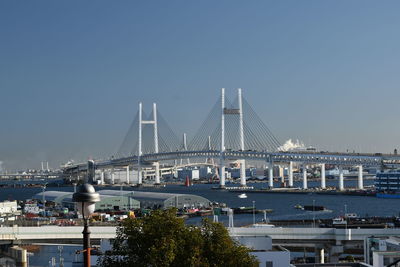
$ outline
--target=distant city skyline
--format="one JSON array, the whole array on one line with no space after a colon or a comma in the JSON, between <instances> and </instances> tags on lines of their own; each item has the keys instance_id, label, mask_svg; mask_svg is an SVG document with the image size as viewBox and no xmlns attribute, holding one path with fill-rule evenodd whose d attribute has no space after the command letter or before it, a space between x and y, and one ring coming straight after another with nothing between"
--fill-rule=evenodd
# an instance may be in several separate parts
<instances>
[{"instance_id":1,"label":"distant city skyline","mask_svg":"<svg viewBox=\"0 0 400 267\"><path fill-rule=\"evenodd\" d=\"M137 111L138 102L143 102L145 112L150 112L152 103L156 102L160 111L178 136L186 132L191 139L220 95L220 89L225 87L228 98L233 99L238 88L242 88L244 96L282 144L288 139L299 140L320 150L392 153L395 148L400 148L398 115L400 74L400 37L397 33L400 23L398 1L251 1L162 1L140 2L78 1L58 2L44 1L1 1L0 6L0 96L1 101L0 162L3 170L34 168L40 169L42 161L49 162L50 167L56 168L69 160L81 161L90 158L106 158L116 153Z\"/></svg>"}]
</instances>

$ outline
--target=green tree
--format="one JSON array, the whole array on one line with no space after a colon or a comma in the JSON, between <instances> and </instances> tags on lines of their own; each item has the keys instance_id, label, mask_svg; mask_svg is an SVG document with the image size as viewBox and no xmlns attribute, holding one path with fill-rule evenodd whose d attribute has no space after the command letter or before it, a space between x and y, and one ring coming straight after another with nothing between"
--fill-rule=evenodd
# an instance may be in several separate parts
<instances>
[{"instance_id":1,"label":"green tree","mask_svg":"<svg viewBox=\"0 0 400 267\"><path fill-rule=\"evenodd\" d=\"M203 267L234 266L258 266L258 262L255 257L249 254L249 250L232 239L223 224L210 222L208 219L203 220L202 227L186 225L183 219L176 217L176 209L164 210L158 210L154 211L148 216L137 219L125 219L117 230L117 235L113 243L112 251L107 252L97 263L101 266L111 266L116 267L121 266L168 267L166 266L186 267L190 266Z\"/></svg>"}]
</instances>

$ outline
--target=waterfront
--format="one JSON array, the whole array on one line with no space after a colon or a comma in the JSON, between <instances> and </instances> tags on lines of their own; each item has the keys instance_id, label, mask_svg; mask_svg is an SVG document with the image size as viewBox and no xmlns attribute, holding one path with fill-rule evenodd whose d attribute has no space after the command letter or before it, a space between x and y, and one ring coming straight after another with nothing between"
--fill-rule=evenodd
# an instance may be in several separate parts
<instances>
[{"instance_id":1,"label":"waterfront","mask_svg":"<svg viewBox=\"0 0 400 267\"><path fill-rule=\"evenodd\" d=\"M394 199L381 199L373 197L361 196L333 195L276 193L272 194L266 193L247 193L247 198L244 199L238 198L238 193L229 192L225 190L212 190L213 184L196 184L190 187L186 187L181 185L167 185L164 187L143 187L139 188L131 187L123 187L123 190L136 190L158 192L197 194L213 201L226 203L229 207L252 206L254 201L257 209L273 209L273 212L266 216L271 220L294 220L328 218L339 216L344 214L344 206L347 205L347 211L359 214L361 216L399 216L398 200ZM32 266L48 266L52 257L55 257L58 263L58 245L52 246L45 246L31 256L31 262ZM42 191L41 187L27 187L23 188L1 188L2 201L11 196L19 200L25 200ZM65 266L71 266L75 251L81 247L78 246L63 246L63 255ZM252 214L238 214L234 216L235 226L241 226L250 224L254 221ZM322 211L314 212L299 210L294 208L295 204L308 205L312 205L314 200L316 205L327 207L328 211ZM64 187L48 187L45 191L73 191L73 186L66 186ZM202 221L200 217L195 217L187 220L188 223L198 224ZM248 185L258 188L266 187L267 183L252 183ZM229 218L225 215L221 215L218 220L226 225ZM121 189L120 187L100 186L95 190L106 189ZM263 219L263 214L255 214L256 223ZM354 186L355 181L346 181L346 186ZM337 181L328 181L327 186L334 186ZM310 185L314 186L318 185L318 181L310 181ZM366 185L372 184L374 180L367 180ZM294 185L298 186L302 182L298 182Z\"/></svg>"},{"instance_id":2,"label":"waterfront","mask_svg":"<svg viewBox=\"0 0 400 267\"><path fill-rule=\"evenodd\" d=\"M195 194L206 198L212 201L225 203L230 207L252 206L254 201L257 209L273 209L273 212L266 216L271 220L282 220L322 218L333 218L344 214L344 207L347 206L347 212L357 213L360 216L398 216L400 211L398 207L398 200L394 199L379 199L375 197L340 195L323 195L311 193L307 194L273 193L247 193L247 198L244 199L238 198L238 193L229 192L224 190L211 190L214 185L208 184L195 184L190 187L186 187L179 185L167 185L164 187L123 187L123 190L133 190L187 194ZM25 200L42 191L42 187L24 187L22 188L1 188L1 195L0 200ZM294 206L298 204L303 205L312 205L314 200L316 205L323 206L329 211L324 211L312 212L295 209ZM235 215L235 225L239 226L252 223L253 218L251 214ZM73 186L69 187L48 187L45 191L73 191ZM248 184L257 188L267 187L267 183L252 183ZM116 189L120 191L121 187L101 186L96 189ZM199 223L201 218L190 218L187 223ZM350 187L355 185L356 181L349 180L344 184ZM256 214L256 221L261 221L263 218L263 214ZM327 181L327 186L335 186L336 182L331 180ZM309 181L310 187L317 186L318 181ZM221 216L220 221L227 224L227 216ZM374 180L365 180L366 185L372 184ZM296 182L294 186L300 186L300 182Z\"/></svg>"}]
</instances>

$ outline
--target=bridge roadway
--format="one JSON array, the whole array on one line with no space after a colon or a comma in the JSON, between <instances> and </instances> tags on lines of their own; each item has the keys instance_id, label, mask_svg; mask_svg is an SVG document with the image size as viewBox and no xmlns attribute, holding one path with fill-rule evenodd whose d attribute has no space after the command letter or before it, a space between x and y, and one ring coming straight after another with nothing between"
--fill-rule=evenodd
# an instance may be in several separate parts
<instances>
[{"instance_id":1,"label":"bridge roadway","mask_svg":"<svg viewBox=\"0 0 400 267\"><path fill-rule=\"evenodd\" d=\"M231 236L270 236L275 241L283 240L288 241L322 241L333 241L337 242L346 241L363 241L368 237L372 236L377 237L400 236L400 228L374 229L347 229L325 228L304 228L262 227L235 227L229 229Z\"/></svg>"},{"instance_id":2,"label":"bridge roadway","mask_svg":"<svg viewBox=\"0 0 400 267\"><path fill-rule=\"evenodd\" d=\"M298 162L304 164L328 164L344 166L352 166L361 165L367 167L373 166L378 167L388 165L396 167L400 167L400 155L393 155L376 153L374 154L348 153L318 152L283 152L237 151L228 151L222 152L214 150L207 150L205 151L181 151L146 154L142 155L140 159L143 165L150 164L153 162L174 160L190 158L221 158L235 160L239 159L264 161L268 163L281 163ZM121 158L106 160L100 160L95 162L97 168L108 168L120 166L136 165L138 162L138 156L130 156ZM86 171L87 167L87 163L82 163L64 167L64 172L82 171Z\"/></svg>"},{"instance_id":3,"label":"bridge roadway","mask_svg":"<svg viewBox=\"0 0 400 267\"><path fill-rule=\"evenodd\" d=\"M234 227L228 229L232 237L259 236L270 236L275 243L283 240L297 242L301 241L306 242L331 241L335 242L348 241L363 241L368 237L372 236L377 237L400 236L400 228L376 229L346 229L324 228L293 228L271 227ZM0 241L18 241L73 240L82 240L82 226L62 226L22 227L14 226L12 227L0 227ZM112 226L91 226L91 239L113 239L116 235L116 227Z\"/></svg>"}]
</instances>

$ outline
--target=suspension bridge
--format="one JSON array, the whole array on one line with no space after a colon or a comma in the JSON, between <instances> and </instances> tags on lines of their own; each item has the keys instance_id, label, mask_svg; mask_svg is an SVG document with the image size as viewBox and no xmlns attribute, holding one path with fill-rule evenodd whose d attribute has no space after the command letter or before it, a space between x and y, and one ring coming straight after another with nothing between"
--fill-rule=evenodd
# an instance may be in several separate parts
<instances>
[{"instance_id":1,"label":"suspension bridge","mask_svg":"<svg viewBox=\"0 0 400 267\"><path fill-rule=\"evenodd\" d=\"M400 166L400 156L376 153L344 153L320 151L281 151L281 144L243 96L241 88L237 90L237 97L231 102L225 97L225 89L221 89L221 97L216 102L192 139L188 143L186 133L180 140L157 109L156 103L154 103L150 115L145 114L142 103L139 103L139 109L116 155L106 160L96 160L86 163L72 164L64 167L63 170L66 175L78 177L79 173L87 173L89 181L93 181L95 169L102 171L101 175L104 180L104 171L109 170L112 175L114 168L126 168L126 184L130 184L130 170L137 171L137 185L143 184L143 169L152 168L154 173L154 184L161 184L162 175L160 168L160 162L170 162L175 166L184 162L188 165L204 164L204 159L210 166L218 166L219 184L221 188L225 188L226 174L225 168L228 163L234 161L238 163L240 170L240 185L246 188L246 161L262 161L268 168L268 184L271 189L274 185L274 178L273 169L274 165L288 166L287 187L293 187L293 163L302 167L302 188L307 190L307 167L313 165L319 165L321 174L320 185L322 189L326 188L325 164L334 165L339 168L338 190L344 190L344 175L343 168L358 167L358 176L357 189L363 189L363 167L390 168L396 168Z\"/></svg>"}]
</instances>

